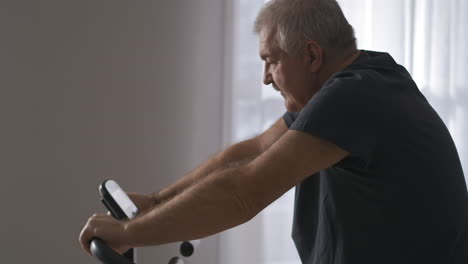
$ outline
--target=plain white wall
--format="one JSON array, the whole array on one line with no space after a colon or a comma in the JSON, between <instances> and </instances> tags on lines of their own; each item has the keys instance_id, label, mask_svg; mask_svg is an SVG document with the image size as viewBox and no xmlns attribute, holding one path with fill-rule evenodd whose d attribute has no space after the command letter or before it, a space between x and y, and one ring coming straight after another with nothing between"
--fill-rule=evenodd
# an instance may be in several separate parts
<instances>
[{"instance_id":1,"label":"plain white wall","mask_svg":"<svg viewBox=\"0 0 468 264\"><path fill-rule=\"evenodd\" d=\"M215 0L116 1L2 0L0 6L0 155L1 194L0 259L6 263L98 263L79 248L78 235L87 218L95 212L105 212L99 200L97 185L106 178L116 179L127 191L149 192L159 190L220 149L222 138L223 7L223 1ZM140 250L140 263L162 263L177 250L174 245ZM217 236L204 240L197 255L192 263L217 263Z\"/></svg>"}]
</instances>

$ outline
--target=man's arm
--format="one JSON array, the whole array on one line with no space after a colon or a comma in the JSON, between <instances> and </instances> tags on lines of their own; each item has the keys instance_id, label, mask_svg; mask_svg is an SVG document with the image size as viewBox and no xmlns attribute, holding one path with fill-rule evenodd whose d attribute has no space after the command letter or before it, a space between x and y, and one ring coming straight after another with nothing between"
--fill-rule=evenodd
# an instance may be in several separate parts
<instances>
[{"instance_id":1,"label":"man's arm","mask_svg":"<svg viewBox=\"0 0 468 264\"><path fill-rule=\"evenodd\" d=\"M220 232L248 221L288 190L310 176L321 170L333 165L347 156L348 152L329 142L304 132L289 130L264 152L251 162L243 166L222 170L212 173L162 205L155 207L146 214L126 222L120 222L107 215L96 215L90 218L80 234L80 241L84 249L89 252L89 241L94 237L98 237L104 240L109 246L122 252L130 247L140 247L201 238Z\"/></svg>"},{"instance_id":2,"label":"man's arm","mask_svg":"<svg viewBox=\"0 0 468 264\"><path fill-rule=\"evenodd\" d=\"M152 199L154 204L159 204L167 201L181 193L190 186L201 180L214 171L242 166L253 160L266 150L288 130L283 118L280 118L267 130L263 133L251 139L240 142L227 148L210 159L201 164L200 166L194 169L174 183L161 191L151 194Z\"/></svg>"}]
</instances>

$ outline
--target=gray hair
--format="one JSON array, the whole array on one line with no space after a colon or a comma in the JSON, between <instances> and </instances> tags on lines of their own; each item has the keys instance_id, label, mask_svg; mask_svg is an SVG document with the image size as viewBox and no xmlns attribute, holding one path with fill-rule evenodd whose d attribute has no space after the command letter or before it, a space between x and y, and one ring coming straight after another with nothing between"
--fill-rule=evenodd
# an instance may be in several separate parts
<instances>
[{"instance_id":1,"label":"gray hair","mask_svg":"<svg viewBox=\"0 0 468 264\"><path fill-rule=\"evenodd\" d=\"M352 48L356 49L356 40L352 26L349 24L336 0L272 0L264 5L257 16L254 26L255 33L259 34L262 29L276 30L276 37L279 47L288 54L297 55L302 51L307 40L314 40L326 50L343 51Z\"/></svg>"}]
</instances>

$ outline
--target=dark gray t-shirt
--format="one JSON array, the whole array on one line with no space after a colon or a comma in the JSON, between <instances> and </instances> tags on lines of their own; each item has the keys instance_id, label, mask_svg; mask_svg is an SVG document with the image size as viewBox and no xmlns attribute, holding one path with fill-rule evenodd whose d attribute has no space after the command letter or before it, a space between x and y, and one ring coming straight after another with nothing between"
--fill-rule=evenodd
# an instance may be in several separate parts
<instances>
[{"instance_id":1,"label":"dark gray t-shirt","mask_svg":"<svg viewBox=\"0 0 468 264\"><path fill-rule=\"evenodd\" d=\"M468 264L468 247L467 230L468 194L459 158L453 141L445 125L421 93L407 71L399 65L386 53L363 51L358 59L344 70L333 75L299 113L286 112L284 118L290 129L306 132L331 142L351 153L346 159L306 179L296 187L295 208L292 235L302 261L308 264L364 264L447 263Z\"/></svg>"}]
</instances>

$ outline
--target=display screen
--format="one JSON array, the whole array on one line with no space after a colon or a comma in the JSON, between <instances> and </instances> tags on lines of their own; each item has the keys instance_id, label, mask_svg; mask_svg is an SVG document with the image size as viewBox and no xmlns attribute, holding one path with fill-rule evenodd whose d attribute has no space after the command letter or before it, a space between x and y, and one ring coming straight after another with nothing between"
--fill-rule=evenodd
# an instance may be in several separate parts
<instances>
[{"instance_id":1,"label":"display screen","mask_svg":"<svg viewBox=\"0 0 468 264\"><path fill-rule=\"evenodd\" d=\"M108 181L106 184L107 189L116 202L124 212L129 219L130 219L134 218L137 214L138 209L132 201L124 191L113 181Z\"/></svg>"}]
</instances>

